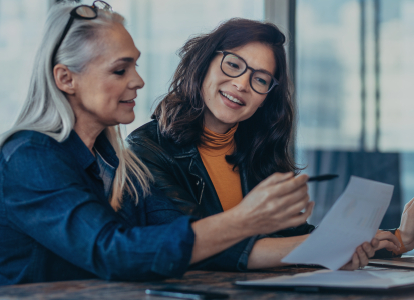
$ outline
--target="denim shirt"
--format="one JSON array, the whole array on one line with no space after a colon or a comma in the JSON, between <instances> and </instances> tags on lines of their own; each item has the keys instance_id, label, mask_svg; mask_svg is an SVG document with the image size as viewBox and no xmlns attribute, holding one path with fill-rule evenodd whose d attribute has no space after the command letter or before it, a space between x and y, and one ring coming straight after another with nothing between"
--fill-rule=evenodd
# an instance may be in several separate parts
<instances>
[{"instance_id":1,"label":"denim shirt","mask_svg":"<svg viewBox=\"0 0 414 300\"><path fill-rule=\"evenodd\" d=\"M100 278L110 280L149 280L161 278L181 276L188 268L194 241L194 234L191 228L192 218L183 215L173 207L166 205L162 195L156 189L145 199L141 196L138 205L127 197L121 210L115 213L108 201L109 191L119 163L114 150L103 133L96 139L95 147L99 163L76 133L72 131L69 137L61 143L46 135L32 131L21 131L10 137L0 150L0 285L36 282Z\"/></svg>"}]
</instances>

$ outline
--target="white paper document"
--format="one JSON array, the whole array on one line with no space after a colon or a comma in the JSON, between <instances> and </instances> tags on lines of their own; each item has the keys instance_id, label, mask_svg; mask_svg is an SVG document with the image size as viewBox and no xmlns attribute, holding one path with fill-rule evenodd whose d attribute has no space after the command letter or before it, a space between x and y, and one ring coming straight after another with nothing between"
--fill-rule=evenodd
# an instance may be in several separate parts
<instances>
[{"instance_id":1,"label":"white paper document","mask_svg":"<svg viewBox=\"0 0 414 300\"><path fill-rule=\"evenodd\" d=\"M391 200L393 189L392 185L387 184L352 176L345 190L332 207L319 225L303 243L282 259L282 262L298 264L315 264L324 266L332 270L337 270L350 260L356 248L364 242L370 242L375 235Z\"/></svg>"},{"instance_id":2,"label":"white paper document","mask_svg":"<svg viewBox=\"0 0 414 300\"><path fill-rule=\"evenodd\" d=\"M237 281L236 285L252 286L297 287L315 287L338 288L377 289L386 289L410 285L414 285L414 272L393 270L387 270L371 271L367 270L345 271L339 271L321 270L321 271L302 273L291 276L289 275L281 276L258 280L246 281Z\"/></svg>"}]
</instances>

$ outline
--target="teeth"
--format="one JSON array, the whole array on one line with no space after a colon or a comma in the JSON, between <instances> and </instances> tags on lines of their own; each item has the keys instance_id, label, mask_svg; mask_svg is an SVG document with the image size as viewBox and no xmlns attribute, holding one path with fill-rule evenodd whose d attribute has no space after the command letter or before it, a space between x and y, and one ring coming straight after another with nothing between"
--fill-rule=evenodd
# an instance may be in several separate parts
<instances>
[{"instance_id":1,"label":"teeth","mask_svg":"<svg viewBox=\"0 0 414 300\"><path fill-rule=\"evenodd\" d=\"M220 93L231 101L235 103L237 103L243 105L243 103L239 100L236 98L232 97L232 96L227 94L223 92Z\"/></svg>"}]
</instances>

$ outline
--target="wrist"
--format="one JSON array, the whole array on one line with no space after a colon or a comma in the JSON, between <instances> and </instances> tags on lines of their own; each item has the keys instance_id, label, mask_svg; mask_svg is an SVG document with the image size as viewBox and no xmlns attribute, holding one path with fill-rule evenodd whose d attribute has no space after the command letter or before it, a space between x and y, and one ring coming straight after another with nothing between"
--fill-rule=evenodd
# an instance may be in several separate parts
<instances>
[{"instance_id":1,"label":"wrist","mask_svg":"<svg viewBox=\"0 0 414 300\"><path fill-rule=\"evenodd\" d=\"M397 251L393 251L394 253L398 255L406 252L411 250L412 248L410 250L410 245L409 238L406 233L399 228L395 230L395 235L398 239L401 244L401 246L399 250Z\"/></svg>"},{"instance_id":2,"label":"wrist","mask_svg":"<svg viewBox=\"0 0 414 300\"><path fill-rule=\"evenodd\" d=\"M231 232L236 235L242 238L246 238L258 234L251 228L254 226L250 226L248 215L244 214L242 209L238 206L237 206L223 213L223 220L226 224L226 228Z\"/></svg>"}]
</instances>

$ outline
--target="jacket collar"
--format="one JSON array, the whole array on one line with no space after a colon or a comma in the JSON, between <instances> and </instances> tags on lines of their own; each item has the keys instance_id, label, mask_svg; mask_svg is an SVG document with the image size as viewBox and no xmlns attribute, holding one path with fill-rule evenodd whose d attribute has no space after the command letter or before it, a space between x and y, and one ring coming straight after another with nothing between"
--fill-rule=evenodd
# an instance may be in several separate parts
<instances>
[{"instance_id":1,"label":"jacket collar","mask_svg":"<svg viewBox=\"0 0 414 300\"><path fill-rule=\"evenodd\" d=\"M74 156L83 169L86 169L94 163L97 160L73 129L70 134L66 140L62 142L62 146L74 155ZM97 138L94 146L100 154L104 160L108 162L112 167L117 168L119 164L119 160L117 156L115 151L103 131Z\"/></svg>"}]
</instances>

